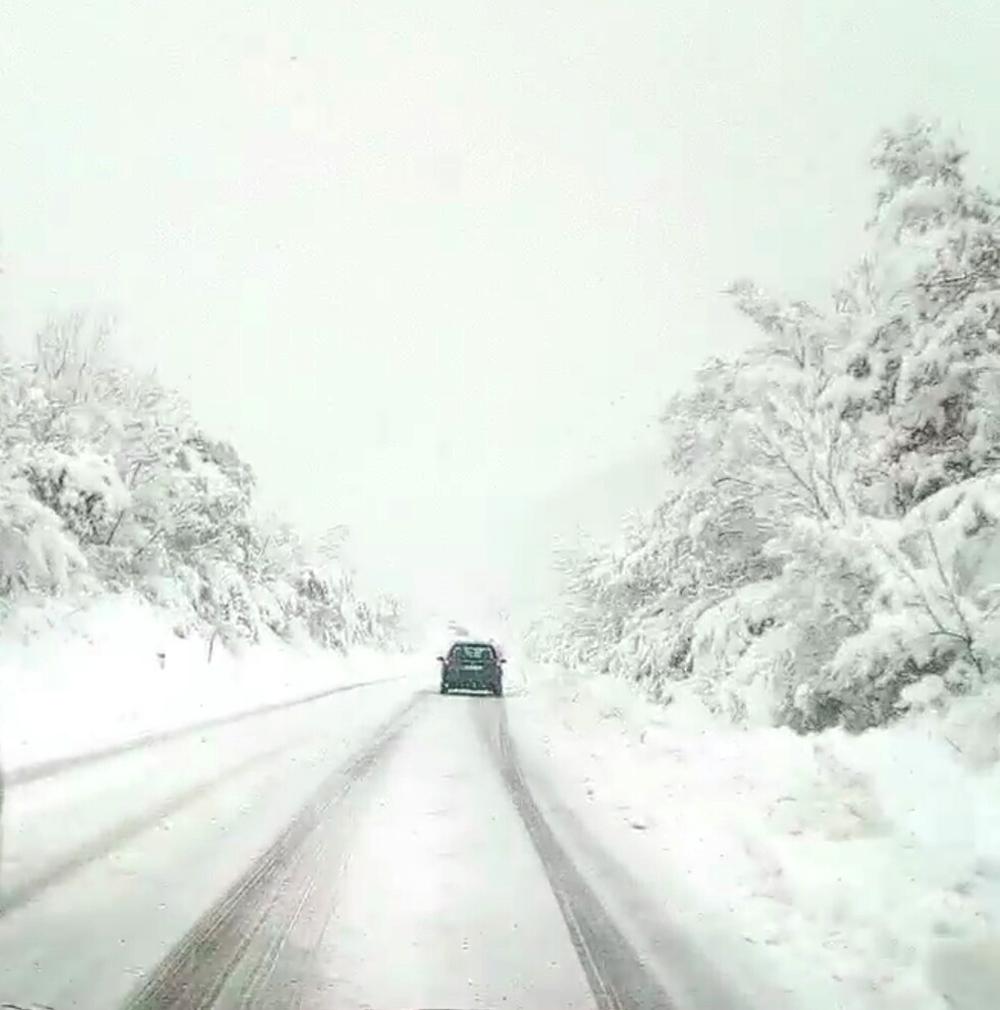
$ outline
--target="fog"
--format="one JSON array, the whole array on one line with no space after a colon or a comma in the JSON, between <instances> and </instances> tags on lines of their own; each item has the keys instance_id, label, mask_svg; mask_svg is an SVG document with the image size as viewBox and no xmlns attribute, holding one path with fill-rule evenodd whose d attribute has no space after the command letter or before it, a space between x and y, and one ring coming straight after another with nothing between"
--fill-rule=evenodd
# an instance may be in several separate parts
<instances>
[{"instance_id":1,"label":"fog","mask_svg":"<svg viewBox=\"0 0 1000 1010\"><path fill-rule=\"evenodd\" d=\"M580 526L607 533L619 512L656 494L657 411L705 355L728 353L747 338L720 291L736 275L816 298L853 258L870 205L865 153L876 130L912 112L941 116L974 150L973 170L1000 163L996 5L992 0L814 4L769 0L759 3L444 3L214 2L54 4L39 1L0 10L1 229L0 321L6 342L22 344L48 315L82 307L117 319L116 345L186 393L209 428L234 442L258 473L263 499L314 532L341 522L353 530L347 549L366 580L435 611L496 613L536 599L548 538Z\"/></svg>"}]
</instances>

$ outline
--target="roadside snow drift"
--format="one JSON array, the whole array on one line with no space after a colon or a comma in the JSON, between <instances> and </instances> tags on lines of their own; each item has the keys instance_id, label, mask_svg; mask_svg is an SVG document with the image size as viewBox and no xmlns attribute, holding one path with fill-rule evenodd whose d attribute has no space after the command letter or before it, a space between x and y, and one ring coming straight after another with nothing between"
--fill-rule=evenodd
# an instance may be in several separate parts
<instances>
[{"instance_id":1,"label":"roadside snow drift","mask_svg":"<svg viewBox=\"0 0 1000 1010\"><path fill-rule=\"evenodd\" d=\"M633 871L669 916L710 945L719 963L754 965L787 994L787 1006L811 1010L995 1010L1000 1004L1000 769L988 744L996 745L1000 697L979 698L971 709L952 708L950 716L920 712L891 727L854 735L835 730L808 737L783 729L735 730L715 723L690 694L678 693L667 707L643 701L627 684L607 677L583 678L560 671L535 669L527 693L509 700L512 727L525 754L551 778L562 801L576 810L586 827Z\"/></svg>"},{"instance_id":2,"label":"roadside snow drift","mask_svg":"<svg viewBox=\"0 0 1000 1010\"><path fill-rule=\"evenodd\" d=\"M209 643L199 636L177 637L167 614L131 597L105 597L82 607L54 600L37 609L22 608L7 618L0 633L0 757L7 772L49 760L79 755L161 732L305 696L345 684L401 675L408 667L406 657L358 649L346 656L312 646L292 647L272 636L232 654L217 641L209 661Z\"/></svg>"}]
</instances>

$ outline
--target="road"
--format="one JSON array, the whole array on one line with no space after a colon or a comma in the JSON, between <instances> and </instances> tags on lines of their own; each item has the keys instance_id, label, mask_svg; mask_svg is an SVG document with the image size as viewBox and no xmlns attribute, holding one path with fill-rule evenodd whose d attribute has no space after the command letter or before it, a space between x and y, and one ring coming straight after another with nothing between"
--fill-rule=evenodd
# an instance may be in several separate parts
<instances>
[{"instance_id":1,"label":"road","mask_svg":"<svg viewBox=\"0 0 1000 1010\"><path fill-rule=\"evenodd\" d=\"M675 1005L653 971L625 937L549 823L514 752L504 701L485 696L439 696L425 686L391 680L168 739L15 784L8 791L0 932L0 1003L60 1010L200 1010L238 1008L285 1010L394 1010L449 1007L518 1010L670 1008Z\"/></svg>"}]
</instances>

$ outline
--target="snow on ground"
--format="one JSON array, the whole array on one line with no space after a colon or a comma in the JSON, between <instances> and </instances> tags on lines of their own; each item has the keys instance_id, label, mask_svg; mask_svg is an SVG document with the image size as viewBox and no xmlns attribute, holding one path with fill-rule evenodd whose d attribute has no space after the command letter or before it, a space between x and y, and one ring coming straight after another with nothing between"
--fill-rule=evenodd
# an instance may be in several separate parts
<instances>
[{"instance_id":1,"label":"snow on ground","mask_svg":"<svg viewBox=\"0 0 1000 1010\"><path fill-rule=\"evenodd\" d=\"M983 697L952 713L947 722L931 712L918 713L893 727L853 736L837 731L806 738L778 728L740 731L717 724L692 697L680 693L666 708L649 703L621 680L583 677L552 669L531 669L526 690L508 699L512 728L527 759L539 766L590 831L621 859L675 921L694 923L717 957L754 964L788 994L788 1007L854 1010L994 1010L1000 1002L1000 771L995 755L1000 698Z\"/></svg>"},{"instance_id":2,"label":"snow on ground","mask_svg":"<svg viewBox=\"0 0 1000 1010\"><path fill-rule=\"evenodd\" d=\"M4 803L3 864L0 868L4 913L0 918L0 1005L48 1006L66 1010L105 1010L122 1006L137 982L168 954L207 909L222 897L330 781L344 783L338 775L414 697L414 685L405 678L377 682L356 691L329 694L310 703L214 726L202 733L184 734L9 788ZM350 828L334 817L336 831ZM338 878L333 862L329 880Z\"/></svg>"},{"instance_id":3,"label":"snow on ground","mask_svg":"<svg viewBox=\"0 0 1000 1010\"><path fill-rule=\"evenodd\" d=\"M303 1006L356 1010L363 1007L473 1007L524 1010L592 1010L595 1003L541 864L480 735L483 725L492 725L502 709L494 698L453 696L424 698L417 717L377 771L341 807L338 822L352 837L341 845L349 851L317 952L317 967L324 980L324 999L304 999ZM383 958L386 951L392 951L389 971Z\"/></svg>"},{"instance_id":4,"label":"snow on ground","mask_svg":"<svg viewBox=\"0 0 1000 1010\"><path fill-rule=\"evenodd\" d=\"M210 663L207 640L197 636L181 638L174 634L169 616L135 598L108 596L82 606L54 600L37 609L24 608L5 619L0 635L0 756L7 771L66 756L74 756L160 732L319 692L339 685L400 675L414 665L405 657L361 649L346 657L310 646L292 647L275 638L233 654L216 641Z\"/></svg>"}]
</instances>

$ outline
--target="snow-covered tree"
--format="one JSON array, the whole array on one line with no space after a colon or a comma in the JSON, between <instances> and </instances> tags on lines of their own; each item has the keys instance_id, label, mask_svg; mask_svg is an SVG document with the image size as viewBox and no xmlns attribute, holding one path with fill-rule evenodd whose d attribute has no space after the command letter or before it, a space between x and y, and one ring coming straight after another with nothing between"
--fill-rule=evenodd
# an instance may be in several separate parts
<instances>
[{"instance_id":1,"label":"snow-covered tree","mask_svg":"<svg viewBox=\"0 0 1000 1010\"><path fill-rule=\"evenodd\" d=\"M1000 200L965 180L962 151L927 124L911 123L881 136L872 163L881 177L868 230L871 249L823 307L773 298L746 281L731 288L735 306L757 326L758 342L731 361L709 361L695 376L693 389L672 399L663 417L670 493L620 544L569 555L563 613L536 631L536 648L573 657L595 669L642 680L655 695L676 678L690 678L708 705L737 721L763 720L811 730L837 722L860 729L898 715L912 683L938 677L942 692L969 692L998 677L999 635L993 631L1000 593L997 491L1000 425Z\"/></svg>"},{"instance_id":2,"label":"snow-covered tree","mask_svg":"<svg viewBox=\"0 0 1000 1010\"><path fill-rule=\"evenodd\" d=\"M973 476L996 471L998 463L1000 368L1000 200L966 181L963 171L965 152L924 122L883 134L872 162L883 178L869 230L873 248L860 273L865 282L854 300L848 378L841 391L861 415L876 415L870 427L877 437L875 465L892 475L890 507L899 514L941 488Z\"/></svg>"}]
</instances>

